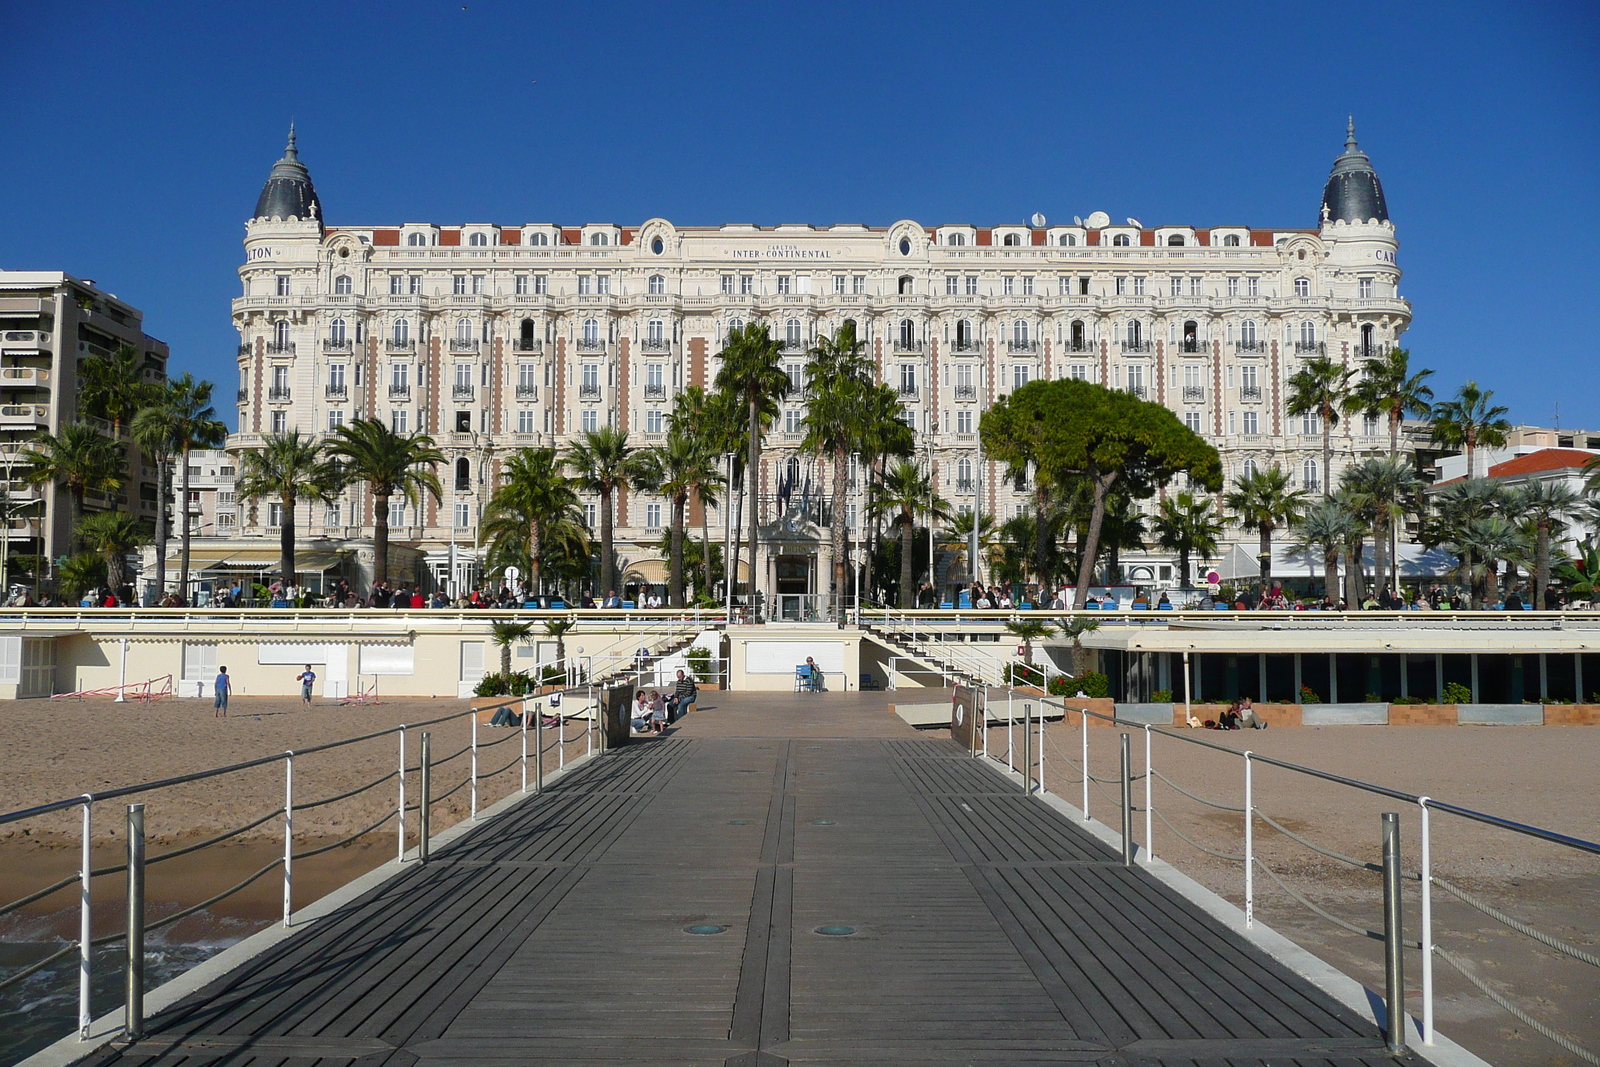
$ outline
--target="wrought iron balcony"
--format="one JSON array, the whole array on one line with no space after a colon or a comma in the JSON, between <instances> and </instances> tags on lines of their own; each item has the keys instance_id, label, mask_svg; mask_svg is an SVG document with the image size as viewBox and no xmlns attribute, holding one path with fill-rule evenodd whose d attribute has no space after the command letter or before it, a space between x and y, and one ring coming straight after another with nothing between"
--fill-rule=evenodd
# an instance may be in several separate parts
<instances>
[{"instance_id":1,"label":"wrought iron balcony","mask_svg":"<svg viewBox=\"0 0 1600 1067\"><path fill-rule=\"evenodd\" d=\"M452 389L452 398L460 400L472 400L475 394L475 387L470 384L464 384L456 383Z\"/></svg>"},{"instance_id":2,"label":"wrought iron balcony","mask_svg":"<svg viewBox=\"0 0 1600 1067\"><path fill-rule=\"evenodd\" d=\"M1127 392L1139 398L1144 398L1146 394L1146 389L1144 385L1140 384L1130 384L1127 388Z\"/></svg>"},{"instance_id":3,"label":"wrought iron balcony","mask_svg":"<svg viewBox=\"0 0 1600 1067\"><path fill-rule=\"evenodd\" d=\"M353 348L352 341L348 338L335 339L330 337L323 340L323 347L325 351L348 352Z\"/></svg>"},{"instance_id":4,"label":"wrought iron balcony","mask_svg":"<svg viewBox=\"0 0 1600 1067\"><path fill-rule=\"evenodd\" d=\"M917 353L922 351L922 344L920 340L901 337L895 337L893 348L896 353Z\"/></svg>"},{"instance_id":5,"label":"wrought iron balcony","mask_svg":"<svg viewBox=\"0 0 1600 1067\"><path fill-rule=\"evenodd\" d=\"M1245 385L1240 387L1240 397L1241 401L1260 401L1262 398L1262 390L1260 386L1256 385Z\"/></svg>"},{"instance_id":6,"label":"wrought iron balcony","mask_svg":"<svg viewBox=\"0 0 1600 1067\"><path fill-rule=\"evenodd\" d=\"M1326 351L1326 346L1324 342L1317 342L1297 341L1295 344L1295 350L1296 354L1306 354L1325 355Z\"/></svg>"},{"instance_id":7,"label":"wrought iron balcony","mask_svg":"<svg viewBox=\"0 0 1600 1067\"><path fill-rule=\"evenodd\" d=\"M1235 348L1238 353L1247 353L1264 354L1267 350L1267 343L1263 340L1240 340L1235 342Z\"/></svg>"},{"instance_id":8,"label":"wrought iron balcony","mask_svg":"<svg viewBox=\"0 0 1600 1067\"><path fill-rule=\"evenodd\" d=\"M1093 343L1089 341L1081 339L1071 339L1064 343L1063 347L1063 351L1070 353L1088 353L1094 351Z\"/></svg>"},{"instance_id":9,"label":"wrought iron balcony","mask_svg":"<svg viewBox=\"0 0 1600 1067\"><path fill-rule=\"evenodd\" d=\"M387 342L387 347L390 352L408 352L414 350L415 346L414 340L407 338L398 338L390 337Z\"/></svg>"},{"instance_id":10,"label":"wrought iron balcony","mask_svg":"<svg viewBox=\"0 0 1600 1067\"><path fill-rule=\"evenodd\" d=\"M538 384L526 384L518 383L515 388L515 395L517 399L527 399L536 400L538 397Z\"/></svg>"},{"instance_id":11,"label":"wrought iron balcony","mask_svg":"<svg viewBox=\"0 0 1600 1067\"><path fill-rule=\"evenodd\" d=\"M977 354L981 349L981 343L978 339L969 337L964 339L959 338L954 342L952 350L957 353Z\"/></svg>"},{"instance_id":12,"label":"wrought iron balcony","mask_svg":"<svg viewBox=\"0 0 1600 1067\"><path fill-rule=\"evenodd\" d=\"M1121 351L1126 353L1130 352L1137 353L1147 353L1152 351L1152 342L1147 340L1141 340L1137 341L1129 340L1124 340L1121 344Z\"/></svg>"},{"instance_id":13,"label":"wrought iron balcony","mask_svg":"<svg viewBox=\"0 0 1600 1067\"><path fill-rule=\"evenodd\" d=\"M254 348L251 343L242 343L238 345L238 356L249 356L253 354Z\"/></svg>"},{"instance_id":14,"label":"wrought iron balcony","mask_svg":"<svg viewBox=\"0 0 1600 1067\"><path fill-rule=\"evenodd\" d=\"M1210 348L1209 343L1191 338L1186 338L1177 343L1177 352L1185 354L1209 354Z\"/></svg>"},{"instance_id":15,"label":"wrought iron balcony","mask_svg":"<svg viewBox=\"0 0 1600 1067\"><path fill-rule=\"evenodd\" d=\"M542 348L542 342L537 339L529 339L517 338L512 341L512 350L518 352L539 352Z\"/></svg>"},{"instance_id":16,"label":"wrought iron balcony","mask_svg":"<svg viewBox=\"0 0 1600 1067\"><path fill-rule=\"evenodd\" d=\"M1014 354L1020 353L1024 354L1038 352L1038 341L1022 340L1013 339L1008 342L1008 351Z\"/></svg>"},{"instance_id":17,"label":"wrought iron balcony","mask_svg":"<svg viewBox=\"0 0 1600 1067\"><path fill-rule=\"evenodd\" d=\"M901 383L898 388L898 395L903 398L915 398L918 394L918 388L916 384L912 383Z\"/></svg>"},{"instance_id":18,"label":"wrought iron balcony","mask_svg":"<svg viewBox=\"0 0 1600 1067\"><path fill-rule=\"evenodd\" d=\"M295 342L289 342L280 343L272 342L267 342L265 345L265 352L270 355L294 355L296 348Z\"/></svg>"},{"instance_id":19,"label":"wrought iron balcony","mask_svg":"<svg viewBox=\"0 0 1600 1067\"><path fill-rule=\"evenodd\" d=\"M976 386L972 384L958 384L953 387L953 398L957 400L975 400L977 393Z\"/></svg>"},{"instance_id":20,"label":"wrought iron balcony","mask_svg":"<svg viewBox=\"0 0 1600 1067\"><path fill-rule=\"evenodd\" d=\"M606 348L606 343L604 340L592 339L579 339L576 343L576 350L579 352L604 352Z\"/></svg>"},{"instance_id":21,"label":"wrought iron balcony","mask_svg":"<svg viewBox=\"0 0 1600 1067\"><path fill-rule=\"evenodd\" d=\"M601 386L598 384L592 384L586 383L579 386L579 398L583 400L597 400L601 398Z\"/></svg>"},{"instance_id":22,"label":"wrought iron balcony","mask_svg":"<svg viewBox=\"0 0 1600 1067\"><path fill-rule=\"evenodd\" d=\"M392 398L409 398L411 391L409 384L405 384L391 383L388 390L388 395Z\"/></svg>"},{"instance_id":23,"label":"wrought iron balcony","mask_svg":"<svg viewBox=\"0 0 1600 1067\"><path fill-rule=\"evenodd\" d=\"M471 490L471 483L470 479L457 479L454 484L454 488L456 492L467 492Z\"/></svg>"},{"instance_id":24,"label":"wrought iron balcony","mask_svg":"<svg viewBox=\"0 0 1600 1067\"><path fill-rule=\"evenodd\" d=\"M964 493L972 493L975 487L975 483L973 479L958 479L955 487L957 492Z\"/></svg>"},{"instance_id":25,"label":"wrought iron balcony","mask_svg":"<svg viewBox=\"0 0 1600 1067\"><path fill-rule=\"evenodd\" d=\"M293 396L290 388L286 386L272 386L269 389L268 399L273 402L289 402Z\"/></svg>"},{"instance_id":26,"label":"wrought iron balcony","mask_svg":"<svg viewBox=\"0 0 1600 1067\"><path fill-rule=\"evenodd\" d=\"M641 343L641 350L644 352L670 352L671 348L671 340L664 338L646 338Z\"/></svg>"},{"instance_id":27,"label":"wrought iron balcony","mask_svg":"<svg viewBox=\"0 0 1600 1067\"><path fill-rule=\"evenodd\" d=\"M1205 397L1205 387L1196 385L1186 385L1182 387L1182 399L1185 401L1204 401Z\"/></svg>"},{"instance_id":28,"label":"wrought iron balcony","mask_svg":"<svg viewBox=\"0 0 1600 1067\"><path fill-rule=\"evenodd\" d=\"M346 384L330 384L325 386L325 397L329 399L344 399L348 396Z\"/></svg>"},{"instance_id":29,"label":"wrought iron balcony","mask_svg":"<svg viewBox=\"0 0 1600 1067\"><path fill-rule=\"evenodd\" d=\"M796 353L803 352L806 348L805 342L801 339L797 338L786 338L781 343L781 351L788 353Z\"/></svg>"},{"instance_id":30,"label":"wrought iron balcony","mask_svg":"<svg viewBox=\"0 0 1600 1067\"><path fill-rule=\"evenodd\" d=\"M245 388L239 388L237 392L237 402L242 404L248 399L248 390Z\"/></svg>"},{"instance_id":31,"label":"wrought iron balcony","mask_svg":"<svg viewBox=\"0 0 1600 1067\"><path fill-rule=\"evenodd\" d=\"M648 400L654 400L665 399L666 393L666 388L664 384L660 383L656 384L645 384L643 391L644 398Z\"/></svg>"},{"instance_id":32,"label":"wrought iron balcony","mask_svg":"<svg viewBox=\"0 0 1600 1067\"><path fill-rule=\"evenodd\" d=\"M470 339L465 340L459 339L452 339L449 346L451 352L460 353L474 353L478 351L480 343L476 340Z\"/></svg>"}]
</instances>

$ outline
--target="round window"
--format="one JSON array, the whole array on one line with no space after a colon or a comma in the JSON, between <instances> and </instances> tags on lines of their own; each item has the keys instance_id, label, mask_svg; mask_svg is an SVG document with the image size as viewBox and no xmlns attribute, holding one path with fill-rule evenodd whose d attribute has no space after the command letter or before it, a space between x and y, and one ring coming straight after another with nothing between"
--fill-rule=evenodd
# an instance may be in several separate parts
<instances>
[{"instance_id":1,"label":"round window","mask_svg":"<svg viewBox=\"0 0 1600 1067\"><path fill-rule=\"evenodd\" d=\"M343 247L339 250L339 254L341 258L347 258L349 255L349 250L347 247Z\"/></svg>"},{"instance_id":2,"label":"round window","mask_svg":"<svg viewBox=\"0 0 1600 1067\"><path fill-rule=\"evenodd\" d=\"M899 245L900 251L903 256L908 256L911 252L911 244L908 238L902 238Z\"/></svg>"},{"instance_id":3,"label":"round window","mask_svg":"<svg viewBox=\"0 0 1600 1067\"><path fill-rule=\"evenodd\" d=\"M651 247L654 254L659 255L663 253L664 249L664 242L660 237L656 237L653 241Z\"/></svg>"}]
</instances>

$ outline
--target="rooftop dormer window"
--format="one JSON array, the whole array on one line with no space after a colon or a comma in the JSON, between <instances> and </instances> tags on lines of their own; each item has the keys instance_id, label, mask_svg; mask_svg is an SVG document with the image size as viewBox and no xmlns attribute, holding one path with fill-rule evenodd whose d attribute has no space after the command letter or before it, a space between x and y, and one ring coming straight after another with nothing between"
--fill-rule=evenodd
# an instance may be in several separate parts
<instances>
[{"instance_id":1,"label":"rooftop dormer window","mask_svg":"<svg viewBox=\"0 0 1600 1067\"><path fill-rule=\"evenodd\" d=\"M1130 245L1130 237L1126 234L1118 234L1113 237L1112 245L1116 247L1126 247Z\"/></svg>"},{"instance_id":2,"label":"rooftop dormer window","mask_svg":"<svg viewBox=\"0 0 1600 1067\"><path fill-rule=\"evenodd\" d=\"M1003 236L1002 243L1003 246L1012 247L1021 245L1021 240L1020 235L1013 233L1008 233Z\"/></svg>"},{"instance_id":3,"label":"rooftop dormer window","mask_svg":"<svg viewBox=\"0 0 1600 1067\"><path fill-rule=\"evenodd\" d=\"M528 244L531 246L548 246L549 242L549 235L542 232L534 232L528 235Z\"/></svg>"},{"instance_id":4,"label":"rooftop dormer window","mask_svg":"<svg viewBox=\"0 0 1600 1067\"><path fill-rule=\"evenodd\" d=\"M487 236L482 233L474 233L469 236L468 243L470 247L485 247L488 243Z\"/></svg>"},{"instance_id":5,"label":"rooftop dormer window","mask_svg":"<svg viewBox=\"0 0 1600 1067\"><path fill-rule=\"evenodd\" d=\"M1235 234L1228 234L1223 237L1222 243L1224 247L1238 247L1240 243L1239 235Z\"/></svg>"},{"instance_id":6,"label":"rooftop dormer window","mask_svg":"<svg viewBox=\"0 0 1600 1067\"><path fill-rule=\"evenodd\" d=\"M593 233L590 238L590 245L598 247L609 246L609 234L603 233Z\"/></svg>"},{"instance_id":7,"label":"rooftop dormer window","mask_svg":"<svg viewBox=\"0 0 1600 1067\"><path fill-rule=\"evenodd\" d=\"M427 235L418 232L414 232L408 235L407 242L408 246L416 247L428 245Z\"/></svg>"}]
</instances>

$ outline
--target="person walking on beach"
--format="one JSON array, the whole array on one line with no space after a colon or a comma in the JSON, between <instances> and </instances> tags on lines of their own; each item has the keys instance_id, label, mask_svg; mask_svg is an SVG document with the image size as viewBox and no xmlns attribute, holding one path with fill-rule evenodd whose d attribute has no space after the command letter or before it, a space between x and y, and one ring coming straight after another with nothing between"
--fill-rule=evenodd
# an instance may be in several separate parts
<instances>
[{"instance_id":1,"label":"person walking on beach","mask_svg":"<svg viewBox=\"0 0 1600 1067\"><path fill-rule=\"evenodd\" d=\"M226 717L229 697L231 690L231 680L227 673L227 666L221 666L214 682L214 716Z\"/></svg>"},{"instance_id":2,"label":"person walking on beach","mask_svg":"<svg viewBox=\"0 0 1600 1067\"><path fill-rule=\"evenodd\" d=\"M311 665L307 664L304 671L296 678L301 684L301 696L303 704L310 706L312 702L312 694L313 686L316 676Z\"/></svg>"}]
</instances>

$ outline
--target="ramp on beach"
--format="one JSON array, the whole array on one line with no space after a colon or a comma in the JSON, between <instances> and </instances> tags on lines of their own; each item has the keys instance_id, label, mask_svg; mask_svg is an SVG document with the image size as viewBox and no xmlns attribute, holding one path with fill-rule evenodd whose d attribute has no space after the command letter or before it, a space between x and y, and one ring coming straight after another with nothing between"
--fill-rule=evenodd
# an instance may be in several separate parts
<instances>
[{"instance_id":1,"label":"ramp on beach","mask_svg":"<svg viewBox=\"0 0 1600 1067\"><path fill-rule=\"evenodd\" d=\"M145 1040L91 1055L90 1064L267 1067L402 1067L415 1064L909 1064L1392 1065L1376 1027L1274 961L1018 787L939 737L915 733L875 701L774 695L760 704L705 693L706 705L673 734L608 753L496 818L150 1020Z\"/></svg>"}]
</instances>

